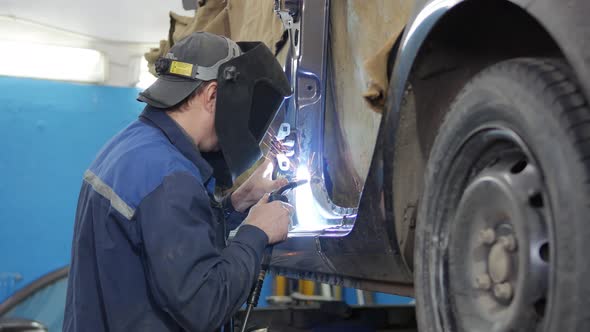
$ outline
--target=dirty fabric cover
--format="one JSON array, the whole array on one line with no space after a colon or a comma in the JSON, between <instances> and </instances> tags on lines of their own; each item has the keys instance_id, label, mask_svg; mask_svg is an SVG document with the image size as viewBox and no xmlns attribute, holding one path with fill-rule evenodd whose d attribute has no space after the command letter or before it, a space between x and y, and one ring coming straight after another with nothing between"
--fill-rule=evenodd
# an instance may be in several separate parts
<instances>
[{"instance_id":1,"label":"dirty fabric cover","mask_svg":"<svg viewBox=\"0 0 590 332\"><path fill-rule=\"evenodd\" d=\"M328 69L325 155L330 175L334 185L333 197L336 202L345 205L355 205L368 171L388 85L387 64L390 50L402 31L415 0L332 0L330 11L330 53ZM186 17L170 12L171 23L168 39L161 41L159 48L153 49L145 55L152 70L155 59L165 54L174 43L195 31L206 31L226 36L236 41L262 41L273 51L280 42L284 31L280 20L273 11L274 0L201 0L194 17ZM279 62L284 63L287 46L278 55Z\"/></svg>"},{"instance_id":2,"label":"dirty fabric cover","mask_svg":"<svg viewBox=\"0 0 590 332\"><path fill-rule=\"evenodd\" d=\"M330 11L329 57L328 72L330 78L327 83L327 101L325 147L325 156L328 162L330 176L334 184L333 198L335 202L345 206L352 206L356 204L369 169L388 86L388 74L387 67L390 50L400 35L408 19L415 0L332 0Z\"/></svg>"},{"instance_id":3,"label":"dirty fabric cover","mask_svg":"<svg viewBox=\"0 0 590 332\"><path fill-rule=\"evenodd\" d=\"M193 32L200 31L210 32L228 37L235 41L263 41L272 51L282 37L284 29L280 20L273 12L274 0L200 0L198 9L193 17L183 16L170 12L171 24L167 40L161 40L159 48L152 49L145 57L153 74L153 64L159 56L165 55L172 45Z\"/></svg>"}]
</instances>

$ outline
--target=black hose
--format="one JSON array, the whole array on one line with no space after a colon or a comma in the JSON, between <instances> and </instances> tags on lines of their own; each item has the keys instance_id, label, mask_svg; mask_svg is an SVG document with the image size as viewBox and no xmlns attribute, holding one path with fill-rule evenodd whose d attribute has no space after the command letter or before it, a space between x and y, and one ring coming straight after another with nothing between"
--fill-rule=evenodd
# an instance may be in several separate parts
<instances>
[{"instance_id":1,"label":"black hose","mask_svg":"<svg viewBox=\"0 0 590 332\"><path fill-rule=\"evenodd\" d=\"M246 332L247 324L253 308L257 306L264 280L268 270L272 256L273 246L271 245L265 248L262 259L260 272L257 279L248 296L246 314L242 325L241 332ZM287 191L295 188L308 182L307 180L300 180L298 181L291 182L270 194L269 198L269 202L279 200L288 203L288 198L283 194Z\"/></svg>"}]
</instances>

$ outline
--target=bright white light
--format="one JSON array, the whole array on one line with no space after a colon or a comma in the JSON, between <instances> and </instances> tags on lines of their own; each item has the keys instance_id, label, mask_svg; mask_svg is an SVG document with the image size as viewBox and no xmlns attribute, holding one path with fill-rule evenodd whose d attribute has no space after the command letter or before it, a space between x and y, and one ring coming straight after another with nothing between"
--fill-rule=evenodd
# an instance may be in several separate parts
<instances>
[{"instance_id":1,"label":"bright white light","mask_svg":"<svg viewBox=\"0 0 590 332\"><path fill-rule=\"evenodd\" d=\"M290 198L294 204L296 212L296 222L290 230L289 236L299 236L295 234L307 236L316 232L322 231L342 225L343 217L343 213L347 213L347 217L357 218L346 209L338 208L339 212L335 212L335 206L330 206L333 210L328 210L322 206L322 193L320 189L312 185L313 181L309 181L311 178L309 171L306 165L301 165L297 168L296 175L296 180L308 180L307 183L295 188L293 194Z\"/></svg>"},{"instance_id":2,"label":"bright white light","mask_svg":"<svg viewBox=\"0 0 590 332\"><path fill-rule=\"evenodd\" d=\"M318 218L317 208L312 191L310 183L308 183L300 186L295 189L295 205L298 223L296 228L300 229L311 230L317 228L316 222ZM297 170L296 175L297 180L310 180L310 175L308 169L305 165L300 165Z\"/></svg>"},{"instance_id":3,"label":"bright white light","mask_svg":"<svg viewBox=\"0 0 590 332\"><path fill-rule=\"evenodd\" d=\"M149 71L148 64L147 60L143 57L142 56L140 63L140 69L139 80L137 84L136 83L136 87L141 89L144 90L146 89L152 84L156 81L157 77L156 77L152 74Z\"/></svg>"},{"instance_id":4,"label":"bright white light","mask_svg":"<svg viewBox=\"0 0 590 332\"><path fill-rule=\"evenodd\" d=\"M0 75L6 76L25 77L56 80L95 83L103 82L105 79L105 58L101 53L95 50L60 46L11 41L0 41Z\"/></svg>"},{"instance_id":5,"label":"bright white light","mask_svg":"<svg viewBox=\"0 0 590 332\"><path fill-rule=\"evenodd\" d=\"M308 168L305 166L307 165L300 165L297 170L296 174L296 178L298 181L301 180L305 180L309 181L310 179L310 174Z\"/></svg>"},{"instance_id":6,"label":"bright white light","mask_svg":"<svg viewBox=\"0 0 590 332\"><path fill-rule=\"evenodd\" d=\"M274 170L274 166L272 162L268 162L266 168L263 173L263 178L268 179L272 179L272 175Z\"/></svg>"}]
</instances>

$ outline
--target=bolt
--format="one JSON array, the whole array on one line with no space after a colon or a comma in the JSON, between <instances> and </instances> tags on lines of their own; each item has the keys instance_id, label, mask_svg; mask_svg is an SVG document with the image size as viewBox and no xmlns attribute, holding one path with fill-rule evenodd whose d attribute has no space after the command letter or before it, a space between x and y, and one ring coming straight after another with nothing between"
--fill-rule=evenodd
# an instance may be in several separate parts
<instances>
[{"instance_id":1,"label":"bolt","mask_svg":"<svg viewBox=\"0 0 590 332\"><path fill-rule=\"evenodd\" d=\"M480 275L476 277L475 284L476 282L476 287L481 290L488 290L491 288L492 282L490 277L486 274L480 274Z\"/></svg>"},{"instance_id":2,"label":"bolt","mask_svg":"<svg viewBox=\"0 0 590 332\"><path fill-rule=\"evenodd\" d=\"M492 228L488 228L480 231L479 237L480 243L490 245L494 243L496 239L496 235L494 230Z\"/></svg>"},{"instance_id":3,"label":"bolt","mask_svg":"<svg viewBox=\"0 0 590 332\"><path fill-rule=\"evenodd\" d=\"M510 283L502 283L495 285L493 290L496 297L497 298L501 300L509 300L511 299L513 295L513 291L512 287Z\"/></svg>"},{"instance_id":4,"label":"bolt","mask_svg":"<svg viewBox=\"0 0 590 332\"><path fill-rule=\"evenodd\" d=\"M517 248L517 243L515 237L512 235L508 235L504 236L501 236L498 240L501 245L508 251L515 251Z\"/></svg>"}]
</instances>

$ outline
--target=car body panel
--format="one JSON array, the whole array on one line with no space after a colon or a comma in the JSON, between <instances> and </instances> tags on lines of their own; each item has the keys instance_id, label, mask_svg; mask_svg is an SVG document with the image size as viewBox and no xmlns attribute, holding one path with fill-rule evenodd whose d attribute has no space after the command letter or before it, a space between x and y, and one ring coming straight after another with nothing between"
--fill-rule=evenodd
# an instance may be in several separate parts
<instances>
[{"instance_id":1,"label":"car body panel","mask_svg":"<svg viewBox=\"0 0 590 332\"><path fill-rule=\"evenodd\" d=\"M284 243L275 247L272 263L273 271L292 277L308 279L360 288L407 295L411 295L413 290L411 269L402 258L395 234L395 223L392 219L392 214L385 210L383 185L384 181L383 153L390 154L395 153L393 145L382 146L386 137L395 137L399 119L399 112L406 85L415 60L429 34L439 21L462 3L475 0L417 0L414 12L400 41L390 82L388 106L389 112L382 119L370 169L356 213L340 223L346 231L335 234L311 234L307 236L292 236ZM590 34L584 32L590 31L590 21L586 20L590 5L583 0L570 0L567 5L551 0L513 0L509 2L519 6L528 12L546 29L560 47L577 74L587 95L590 91L590 83L584 79L590 72ZM317 1L313 6L311 1L303 1L300 69L296 67L292 74L300 84L295 87L297 101L302 103L294 108L297 112L313 105L313 112L323 112L322 95L325 84L321 81L325 68L325 30L313 27L313 37L306 36L306 23L326 18L325 11L329 5L328 1ZM311 84L313 88L305 92L301 88ZM321 145L321 138L311 143ZM297 122L301 126L307 122ZM496 0L503 3L509 0ZM321 151L316 145L315 151ZM321 25L325 28L325 20Z\"/></svg>"},{"instance_id":2,"label":"car body panel","mask_svg":"<svg viewBox=\"0 0 590 332\"><path fill-rule=\"evenodd\" d=\"M576 73L585 92L586 96L590 95L590 80L584 79L590 75L590 34L586 33L590 30L590 22L586 19L590 13L590 3L584 0L571 0L566 6L563 2L548 0L497 0L497 2L508 2L518 5L530 14L545 28L558 44ZM401 46L396 57L396 65L391 79L394 95L390 97L394 102L393 113L399 110L405 86L417 55L431 31L441 18L461 3L475 0L416 0L416 8L423 8L414 14L404 34Z\"/></svg>"},{"instance_id":3,"label":"car body panel","mask_svg":"<svg viewBox=\"0 0 590 332\"><path fill-rule=\"evenodd\" d=\"M365 184L358 210L337 206L330 202L325 191L325 181L322 170L322 158L313 158L320 154L323 148L323 116L324 108L327 35L327 25L329 1L302 1L301 34L300 50L294 50L290 53L295 63L286 69L294 84L295 96L292 101L291 108L286 110L286 119L294 121L300 133L302 149L299 153L300 162L309 168L310 172L320 179L311 185L313 195L328 212L311 218L336 220L334 227L326 228L319 232L304 232L292 231L287 241L275 247L271 264L274 271L295 278L311 279L358 288L387 289L395 288L398 294L411 295L411 276L402 260L391 230L383 232L383 225L393 225L385 222L382 203L381 170L374 166ZM291 198L296 207L298 219L302 217L300 199L295 193ZM321 225L329 225L331 222L322 222ZM376 154L380 153L378 143ZM367 281L373 285L368 287Z\"/></svg>"}]
</instances>

